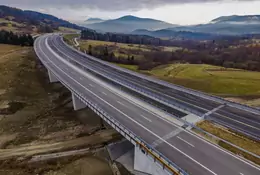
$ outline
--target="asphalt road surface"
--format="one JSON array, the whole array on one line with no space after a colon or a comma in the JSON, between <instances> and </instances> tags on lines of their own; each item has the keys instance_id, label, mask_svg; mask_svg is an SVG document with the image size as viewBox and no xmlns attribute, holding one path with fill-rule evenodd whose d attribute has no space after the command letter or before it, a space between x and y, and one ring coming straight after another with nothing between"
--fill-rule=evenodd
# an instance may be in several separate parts
<instances>
[{"instance_id":1,"label":"asphalt road surface","mask_svg":"<svg viewBox=\"0 0 260 175\"><path fill-rule=\"evenodd\" d=\"M64 82L68 84L79 93L96 104L130 130L156 149L173 162L191 174L198 175L215 174L222 175L256 175L260 174L260 169L241 159L207 142L191 133L184 130L173 123L158 115L152 110L145 107L144 102L134 98L130 98L121 91L103 82L96 77L88 73L81 70L75 66L71 65L68 60L52 49L54 46L53 40L55 36L49 35L44 35L36 40L35 45L37 55L49 65L52 72L60 76L60 79Z\"/></svg>"},{"instance_id":2,"label":"asphalt road surface","mask_svg":"<svg viewBox=\"0 0 260 175\"><path fill-rule=\"evenodd\" d=\"M55 35L47 42L51 43L51 48L55 50L59 54L65 58L71 60L76 60L83 65L90 66L98 71L111 76L115 79L127 82L129 84L131 84L162 97L173 105L177 104L182 106L188 111L194 111L201 116L206 113L224 104L219 103L197 96L164 86L145 80L135 76L130 76L129 74L101 64L88 58L88 55L84 56L76 52L71 49L64 43L59 35ZM251 113L240 109L228 106L224 106L207 117L215 122L216 122L232 129L256 138L260 138L260 115ZM177 117L182 117L184 116L179 116L176 114Z\"/></svg>"}]
</instances>

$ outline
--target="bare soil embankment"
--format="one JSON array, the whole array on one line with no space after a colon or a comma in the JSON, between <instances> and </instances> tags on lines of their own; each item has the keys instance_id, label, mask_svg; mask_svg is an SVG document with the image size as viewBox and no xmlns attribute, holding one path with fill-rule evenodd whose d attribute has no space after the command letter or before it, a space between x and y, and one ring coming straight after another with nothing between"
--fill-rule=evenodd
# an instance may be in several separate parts
<instances>
[{"instance_id":1,"label":"bare soil embankment","mask_svg":"<svg viewBox=\"0 0 260 175\"><path fill-rule=\"evenodd\" d=\"M32 48L24 48L5 45L0 45L0 49L5 47L5 52L0 55L0 134L0 175L9 175L18 174L22 175L33 174L44 174L48 175L57 174L68 174L72 175L85 174L94 175L113 174L108 161L108 155L103 147L108 143L112 142L120 137L118 133L111 129L102 128L101 122L100 118L89 109L85 109L80 111L73 111L71 103L71 93L59 83L50 84L45 70L36 57Z\"/></svg>"}]
</instances>

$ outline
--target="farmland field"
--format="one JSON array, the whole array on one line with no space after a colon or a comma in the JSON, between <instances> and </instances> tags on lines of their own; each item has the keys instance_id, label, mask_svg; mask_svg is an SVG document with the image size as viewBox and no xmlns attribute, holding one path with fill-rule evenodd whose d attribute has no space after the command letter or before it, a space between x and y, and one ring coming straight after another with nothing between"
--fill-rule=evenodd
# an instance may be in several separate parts
<instances>
[{"instance_id":1,"label":"farmland field","mask_svg":"<svg viewBox=\"0 0 260 175\"><path fill-rule=\"evenodd\" d=\"M159 50L164 51L168 51L170 52L175 51L179 49L178 47L171 47L153 46L147 45L131 44L119 43L103 41L91 40L79 40L79 42L81 49L86 50L88 50L90 44L93 47L103 46L107 46L115 55L117 57L127 58L129 54L130 55L136 57L134 58L140 60L144 58L143 53L144 52L158 51Z\"/></svg>"},{"instance_id":2,"label":"farmland field","mask_svg":"<svg viewBox=\"0 0 260 175\"><path fill-rule=\"evenodd\" d=\"M120 48L136 50L148 51L152 51L155 47L153 46L145 45L133 44L117 43L104 41L92 40L80 40L80 44L87 49L88 45L97 46L101 45L112 46L116 46ZM156 48L158 48L164 51L174 51L180 48L176 47L165 47L161 46L157 47L156 45Z\"/></svg>"},{"instance_id":3,"label":"farmland field","mask_svg":"<svg viewBox=\"0 0 260 175\"><path fill-rule=\"evenodd\" d=\"M260 96L260 72L255 72L236 69L233 69L201 64L170 64L168 65L159 66L149 71L144 72L161 79L190 88L214 94L225 96L243 96L247 95ZM125 65L119 65L119 66L133 70L133 68Z\"/></svg>"},{"instance_id":4,"label":"farmland field","mask_svg":"<svg viewBox=\"0 0 260 175\"><path fill-rule=\"evenodd\" d=\"M142 71L138 70L138 65L117 64L120 66L134 71L138 71L142 73L148 74L172 83L178 84L186 87L221 96L226 97L249 96L253 99L260 97L260 72L246 71L246 70L227 68L203 64L178 64L171 64L163 65L159 66L147 71ZM143 59L142 51L152 51L155 47L150 46L130 44L126 44L109 42L92 40L79 40L80 45L81 49L87 50L90 44L92 47L101 46L108 46L109 50L114 50L113 51L116 56L120 55L121 56L127 57L129 53L135 57L135 59ZM166 47L162 49L169 51L173 50L178 48L170 47ZM134 51L138 51L135 56ZM69 38L73 38L72 34Z\"/></svg>"}]
</instances>

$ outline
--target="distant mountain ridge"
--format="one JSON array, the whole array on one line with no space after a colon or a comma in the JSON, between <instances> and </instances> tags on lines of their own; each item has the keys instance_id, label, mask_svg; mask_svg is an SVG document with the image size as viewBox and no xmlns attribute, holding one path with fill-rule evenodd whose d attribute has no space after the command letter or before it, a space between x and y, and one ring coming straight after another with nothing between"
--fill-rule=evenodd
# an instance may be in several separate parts
<instances>
[{"instance_id":1,"label":"distant mountain ridge","mask_svg":"<svg viewBox=\"0 0 260 175\"><path fill-rule=\"evenodd\" d=\"M241 24L245 23L254 24L254 23L256 24L260 24L260 15L247 15L241 16L237 15L233 15L231 16L223 16L212 20L211 23L228 23Z\"/></svg>"},{"instance_id":2,"label":"distant mountain ridge","mask_svg":"<svg viewBox=\"0 0 260 175\"><path fill-rule=\"evenodd\" d=\"M85 20L83 24L89 24L98 23L106 21L106 20L99 18L87 18L89 19Z\"/></svg>"},{"instance_id":3,"label":"distant mountain ridge","mask_svg":"<svg viewBox=\"0 0 260 175\"><path fill-rule=\"evenodd\" d=\"M90 24L88 25L84 25L88 28L99 31L108 32L125 33L129 33L135 30L139 29L156 30L178 26L173 24L172 24L162 21L149 18L141 18L129 15L128 16L124 16L120 18L111 20L104 21L104 22Z\"/></svg>"},{"instance_id":4,"label":"distant mountain ridge","mask_svg":"<svg viewBox=\"0 0 260 175\"><path fill-rule=\"evenodd\" d=\"M89 18L85 21L105 21L103 19L99 18Z\"/></svg>"},{"instance_id":5,"label":"distant mountain ridge","mask_svg":"<svg viewBox=\"0 0 260 175\"><path fill-rule=\"evenodd\" d=\"M81 30L85 28L74 24L67 21L56 17L52 15L42 13L34 11L27 10L23 10L16 8L0 5L0 18L4 18L9 17L14 18L11 20L20 23L25 23L33 25L40 25L45 24L54 27L66 27L74 29Z\"/></svg>"},{"instance_id":6,"label":"distant mountain ridge","mask_svg":"<svg viewBox=\"0 0 260 175\"><path fill-rule=\"evenodd\" d=\"M182 26L170 28L168 28L168 30L177 31L185 31L203 33L207 33L221 35L236 35L255 34L259 34L260 32L260 15L247 15L243 16L233 15L231 16L222 16L212 20L210 23L206 24L202 24L190 26Z\"/></svg>"},{"instance_id":7,"label":"distant mountain ridge","mask_svg":"<svg viewBox=\"0 0 260 175\"><path fill-rule=\"evenodd\" d=\"M180 26L172 24L162 21L149 18L140 18L135 16L127 15L129 16L124 16L120 18L91 24L85 26L94 30L101 32L129 33L140 34L146 34L151 36L162 37L169 37L178 35L182 35L190 37L195 36L195 38L206 37L207 39L211 35L234 35L255 34L260 33L260 15L250 15L240 16L236 15L230 16L224 16L214 19L207 24L203 24L188 26ZM183 32L192 32L192 36ZM193 35L195 32L198 35ZM210 34L210 35L206 36L206 34Z\"/></svg>"}]
</instances>

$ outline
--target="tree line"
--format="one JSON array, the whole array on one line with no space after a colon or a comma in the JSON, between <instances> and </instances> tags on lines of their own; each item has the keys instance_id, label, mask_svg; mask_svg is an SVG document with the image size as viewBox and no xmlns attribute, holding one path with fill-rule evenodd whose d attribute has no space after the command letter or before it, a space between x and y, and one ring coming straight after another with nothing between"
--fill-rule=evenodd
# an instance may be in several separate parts
<instances>
[{"instance_id":1,"label":"tree line","mask_svg":"<svg viewBox=\"0 0 260 175\"><path fill-rule=\"evenodd\" d=\"M151 52L143 52L145 60L141 60L138 64L140 69L150 69L156 66L166 64L179 62L178 63L202 64L206 64L224 67L227 68L232 68L248 70L255 71L260 71L260 45L258 46L240 46L236 48L229 48L222 50L208 50L202 51L181 49L174 52L157 51Z\"/></svg>"},{"instance_id":2,"label":"tree line","mask_svg":"<svg viewBox=\"0 0 260 175\"><path fill-rule=\"evenodd\" d=\"M135 64L139 66L139 69L150 69L156 66L166 64L178 62L178 63L203 64L207 64L225 67L228 68L234 68L255 71L260 71L260 44L252 45L252 38L260 38L260 35L228 36L223 36L213 40L204 41L186 40L164 40L148 36L138 35L134 35L111 33L98 33L92 30L83 30L81 33L81 38L84 39L107 41L118 43L123 43L145 45L150 45L156 48L160 48L156 46L176 46L182 48L172 52L155 49L153 51L129 50L127 59L114 55L112 46L96 46L91 50L96 50L96 52L91 51L91 54L108 61L125 64ZM140 59L136 60L132 55L141 55L145 59Z\"/></svg>"},{"instance_id":3,"label":"tree line","mask_svg":"<svg viewBox=\"0 0 260 175\"><path fill-rule=\"evenodd\" d=\"M160 45L161 43L161 39L149 36L143 35L131 35L127 34L111 33L99 33L94 30L86 29L88 30L82 30L81 33L81 38L84 39L98 40L103 41L107 41L121 43L133 44L152 45Z\"/></svg>"},{"instance_id":4,"label":"tree line","mask_svg":"<svg viewBox=\"0 0 260 175\"><path fill-rule=\"evenodd\" d=\"M0 33L0 43L5 44L17 45L26 46L33 46L33 43L34 41L32 36L28 34L16 34L11 31L9 31L1 30Z\"/></svg>"},{"instance_id":5,"label":"tree line","mask_svg":"<svg viewBox=\"0 0 260 175\"><path fill-rule=\"evenodd\" d=\"M135 59L134 53L130 53L125 57L120 56L116 56L114 52L114 47L112 46L105 46L101 45L95 46L89 45L87 50L85 51L90 55L92 55L98 58L100 58L106 61L113 62L113 63L128 64L136 65L139 63Z\"/></svg>"},{"instance_id":6,"label":"tree line","mask_svg":"<svg viewBox=\"0 0 260 175\"><path fill-rule=\"evenodd\" d=\"M94 46L89 45L87 52L89 54L110 62L118 63L123 64L127 64L138 65L140 70L149 70L157 66L166 64L177 63L203 64L207 64L229 68L234 68L255 71L260 71L260 45L250 46L241 46L234 48L230 48L219 50L208 50L202 51L182 49L170 52L171 51L165 51L162 49L152 49L152 51L145 51L141 49L137 50L120 48L118 53L122 53L126 55L125 57L120 56L120 54L114 54L115 46L106 46L102 45ZM142 56L142 59L136 59L135 56L136 55Z\"/></svg>"},{"instance_id":7,"label":"tree line","mask_svg":"<svg viewBox=\"0 0 260 175\"><path fill-rule=\"evenodd\" d=\"M199 40L185 39L186 38L180 39L162 39L146 35L120 34L122 33L99 33L94 30L88 29L81 31L81 39L86 39L104 41L114 42L118 43L135 44L145 45L162 46L167 46L180 47L192 50L205 50L218 48L220 49L224 48L228 48L230 46L236 46L240 44L245 44L246 42L250 42L251 39L260 39L260 34L252 34L236 36L217 36L213 39L209 40L197 41Z\"/></svg>"}]
</instances>

